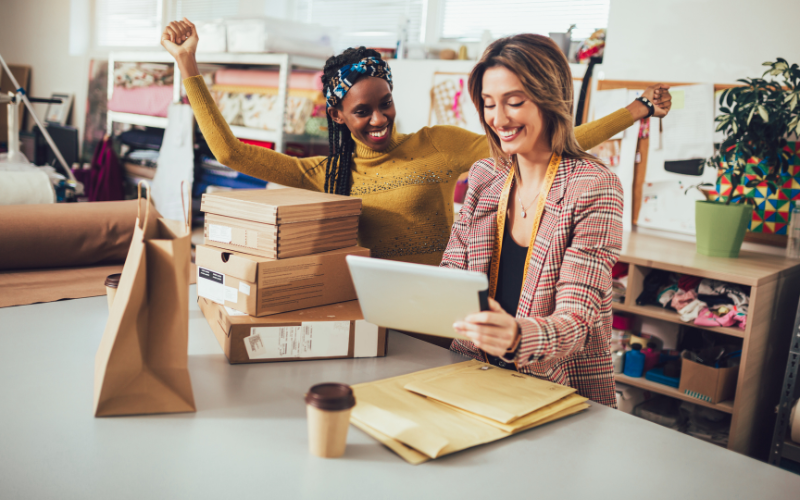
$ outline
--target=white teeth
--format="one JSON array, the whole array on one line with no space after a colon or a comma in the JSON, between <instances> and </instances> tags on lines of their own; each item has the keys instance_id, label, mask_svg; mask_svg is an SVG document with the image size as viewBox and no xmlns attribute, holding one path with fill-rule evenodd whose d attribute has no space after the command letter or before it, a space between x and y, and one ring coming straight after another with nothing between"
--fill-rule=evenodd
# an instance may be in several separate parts
<instances>
[{"instance_id":1,"label":"white teeth","mask_svg":"<svg viewBox=\"0 0 800 500\"><path fill-rule=\"evenodd\" d=\"M498 131L498 135L502 137L510 137L516 134L520 129L521 128L517 128L509 131Z\"/></svg>"},{"instance_id":2,"label":"white teeth","mask_svg":"<svg viewBox=\"0 0 800 500\"><path fill-rule=\"evenodd\" d=\"M370 132L369 135L373 137L379 138L385 136L388 129L388 127L387 127L383 129L383 130L375 132Z\"/></svg>"}]
</instances>

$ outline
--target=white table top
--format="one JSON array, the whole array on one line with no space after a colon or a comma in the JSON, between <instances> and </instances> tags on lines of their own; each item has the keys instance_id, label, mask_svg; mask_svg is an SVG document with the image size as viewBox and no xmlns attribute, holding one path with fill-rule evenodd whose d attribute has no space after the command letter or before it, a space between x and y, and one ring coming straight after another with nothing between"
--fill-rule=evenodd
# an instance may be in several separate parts
<instances>
[{"instance_id":1,"label":"white table top","mask_svg":"<svg viewBox=\"0 0 800 500\"><path fill-rule=\"evenodd\" d=\"M118 499L329 498L493 498L500 496L559 498L668 499L683 498L796 498L800 493L800 477L782 470L598 404L582 414L496 442L413 467L351 425L345 457L331 461L311 456L307 450L304 392L316 382L335 381L355 384L464 360L458 355L395 332L390 335L387 358L276 363L230 366L196 305L193 285L191 294L189 364L198 413L133 417L93 418L92 413L94 356L108 315L105 297L0 309L0 498Z\"/></svg>"}]
</instances>

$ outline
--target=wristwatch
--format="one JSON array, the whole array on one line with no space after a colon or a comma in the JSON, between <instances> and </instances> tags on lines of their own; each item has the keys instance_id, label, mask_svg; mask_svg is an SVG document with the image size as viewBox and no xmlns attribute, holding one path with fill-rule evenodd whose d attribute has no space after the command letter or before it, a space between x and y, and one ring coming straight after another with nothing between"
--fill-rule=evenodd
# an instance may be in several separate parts
<instances>
[{"instance_id":1,"label":"wristwatch","mask_svg":"<svg viewBox=\"0 0 800 500\"><path fill-rule=\"evenodd\" d=\"M655 111L655 107L651 101L645 97L644 96L640 96L635 99L643 104L647 107L648 111L646 118L648 118L654 115Z\"/></svg>"}]
</instances>

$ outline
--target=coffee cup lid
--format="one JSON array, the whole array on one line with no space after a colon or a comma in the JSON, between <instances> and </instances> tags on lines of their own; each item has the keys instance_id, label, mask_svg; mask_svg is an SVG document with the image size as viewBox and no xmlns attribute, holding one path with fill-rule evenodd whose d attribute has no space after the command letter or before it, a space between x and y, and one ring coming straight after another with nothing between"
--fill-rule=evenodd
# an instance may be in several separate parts
<instances>
[{"instance_id":1,"label":"coffee cup lid","mask_svg":"<svg viewBox=\"0 0 800 500\"><path fill-rule=\"evenodd\" d=\"M105 286L108 287L113 288L117 288L119 285L121 275L122 274L118 273L117 274L113 274L108 276L105 281Z\"/></svg>"},{"instance_id":2,"label":"coffee cup lid","mask_svg":"<svg viewBox=\"0 0 800 500\"><path fill-rule=\"evenodd\" d=\"M339 383L325 383L318 384L310 388L305 398L306 403L322 410L335 411L350 409L355 405L355 400L352 389L348 385Z\"/></svg>"}]
</instances>

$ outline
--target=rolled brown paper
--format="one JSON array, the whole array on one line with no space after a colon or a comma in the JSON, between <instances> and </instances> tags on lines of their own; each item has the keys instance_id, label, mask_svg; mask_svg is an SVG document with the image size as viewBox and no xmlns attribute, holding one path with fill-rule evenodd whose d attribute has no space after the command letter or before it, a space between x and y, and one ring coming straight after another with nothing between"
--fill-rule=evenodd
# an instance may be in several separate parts
<instances>
[{"instance_id":1,"label":"rolled brown paper","mask_svg":"<svg viewBox=\"0 0 800 500\"><path fill-rule=\"evenodd\" d=\"M107 293L107 298L109 310L111 309L119 283L121 277L121 273L117 273L108 276L105 281L105 285Z\"/></svg>"},{"instance_id":2,"label":"rolled brown paper","mask_svg":"<svg viewBox=\"0 0 800 500\"><path fill-rule=\"evenodd\" d=\"M343 455L345 451L351 409L355 404L355 400L352 390L348 385L337 383L326 383L313 386L306 395L309 438L309 450L313 455L325 458L337 458Z\"/></svg>"},{"instance_id":3,"label":"rolled brown paper","mask_svg":"<svg viewBox=\"0 0 800 500\"><path fill-rule=\"evenodd\" d=\"M124 262L130 246L137 215L137 200L126 201L29 205L12 205L0 206L0 270L57 268L100 265Z\"/></svg>"}]
</instances>

